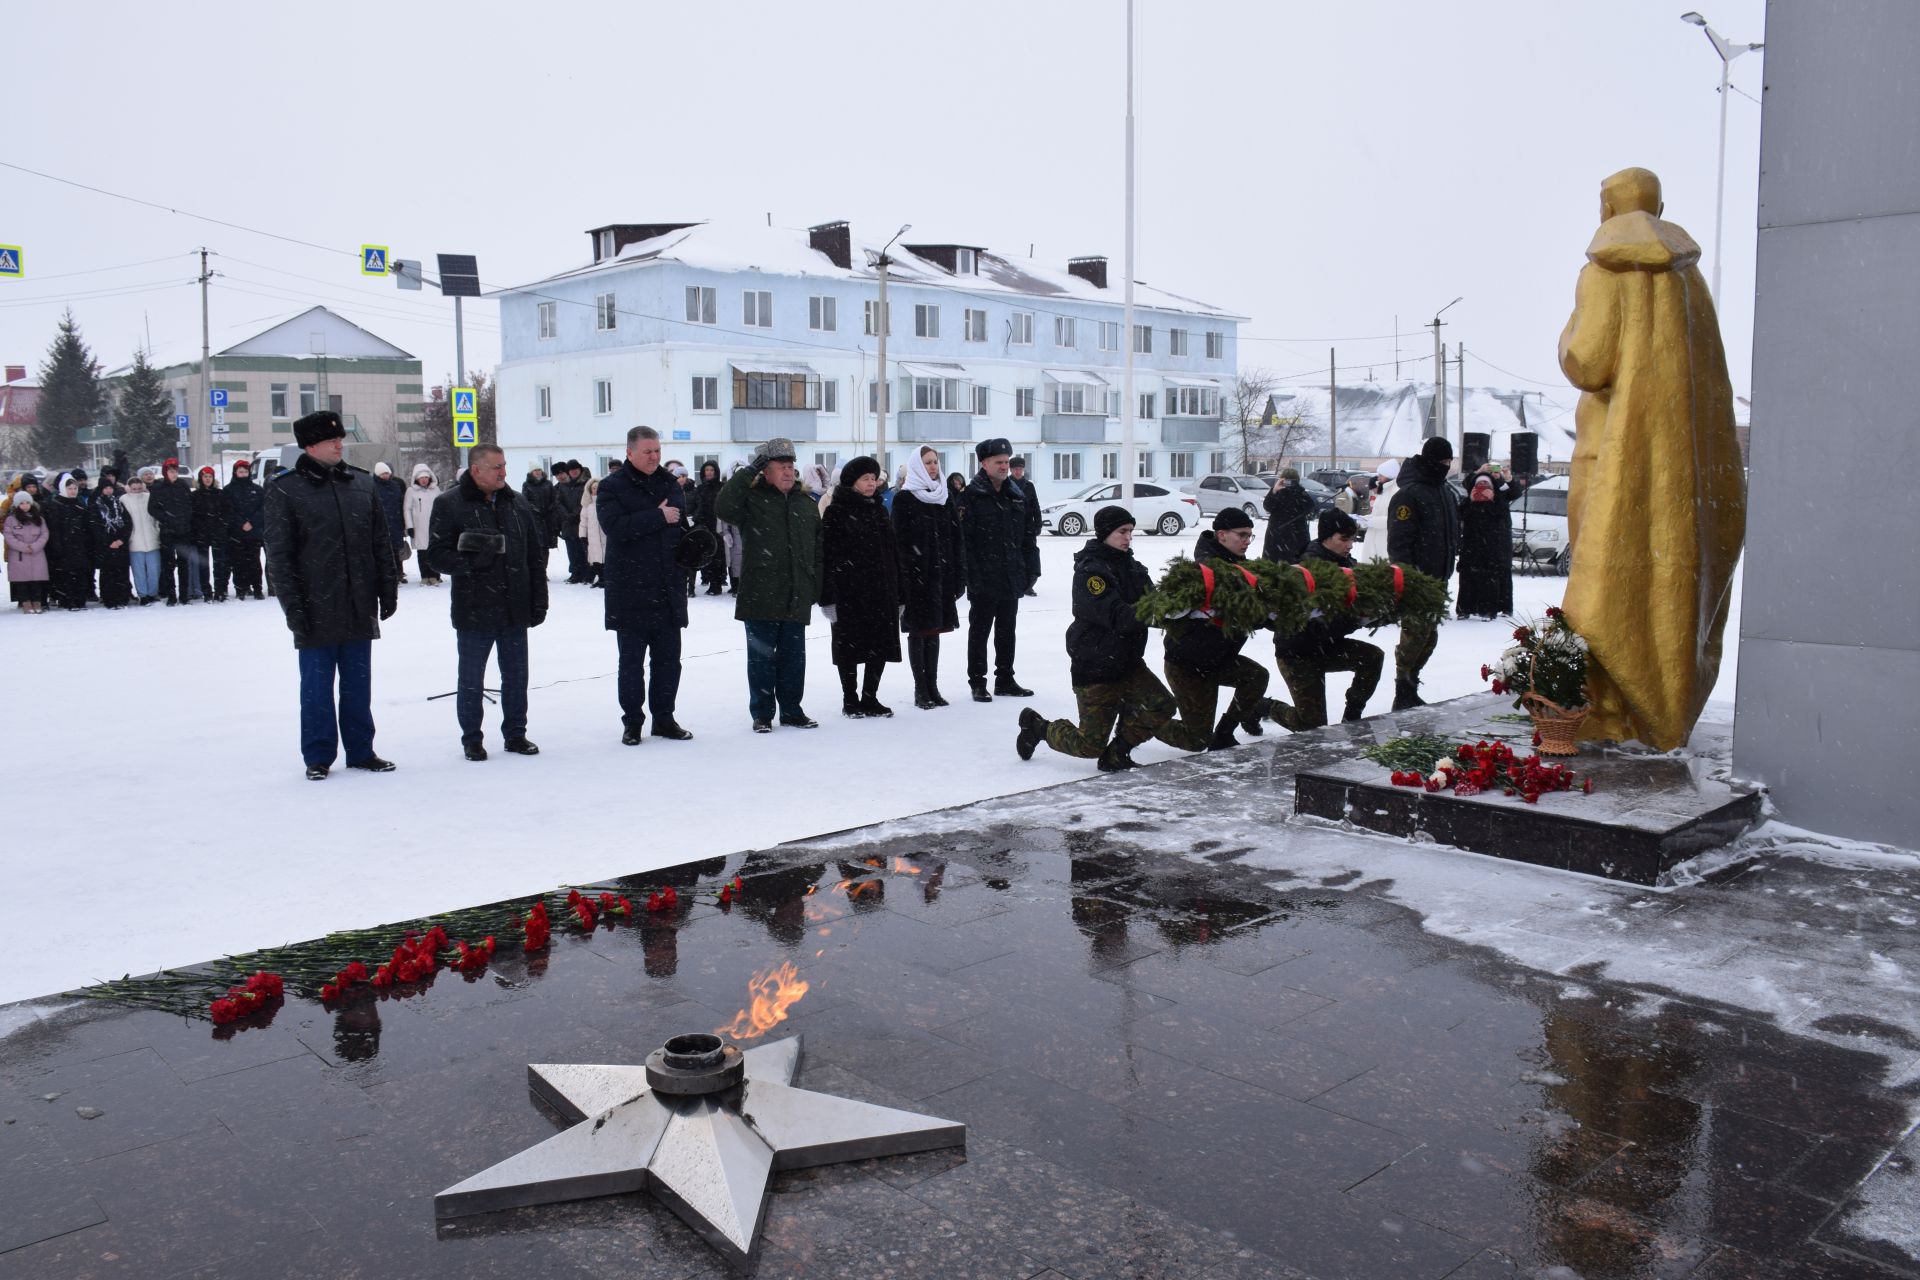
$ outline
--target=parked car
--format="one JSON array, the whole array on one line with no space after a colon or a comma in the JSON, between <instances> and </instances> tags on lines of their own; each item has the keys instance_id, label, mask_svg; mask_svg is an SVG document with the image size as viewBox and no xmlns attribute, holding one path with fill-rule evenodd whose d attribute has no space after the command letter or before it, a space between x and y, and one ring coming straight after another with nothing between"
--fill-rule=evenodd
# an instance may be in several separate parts
<instances>
[{"instance_id":1,"label":"parked car","mask_svg":"<svg viewBox=\"0 0 1920 1280\"><path fill-rule=\"evenodd\" d=\"M1512 538L1513 558L1527 568L1565 574L1570 571L1571 551L1567 531L1568 477L1554 476L1527 490L1514 503L1512 509L1513 532Z\"/></svg>"},{"instance_id":2,"label":"parked car","mask_svg":"<svg viewBox=\"0 0 1920 1280\"><path fill-rule=\"evenodd\" d=\"M1135 482L1133 496L1123 501L1136 518L1136 532L1175 535L1200 522L1199 508L1195 498L1170 493L1166 488L1147 482ZM1042 507L1043 530L1062 536L1081 536L1092 531L1094 514L1101 506L1123 503L1118 482L1108 481L1091 486L1071 498Z\"/></svg>"},{"instance_id":3,"label":"parked car","mask_svg":"<svg viewBox=\"0 0 1920 1280\"><path fill-rule=\"evenodd\" d=\"M1345 468L1322 468L1305 473L1305 477L1324 486L1336 494L1347 485L1350 477L1356 474L1368 474Z\"/></svg>"},{"instance_id":4,"label":"parked car","mask_svg":"<svg viewBox=\"0 0 1920 1280\"><path fill-rule=\"evenodd\" d=\"M1315 505L1315 514L1326 511L1332 507L1336 491L1309 477L1303 477L1299 483L1313 500ZM1277 478L1277 472L1265 472L1259 477L1267 489L1271 488Z\"/></svg>"},{"instance_id":5,"label":"parked car","mask_svg":"<svg viewBox=\"0 0 1920 1280\"><path fill-rule=\"evenodd\" d=\"M1237 506L1254 519L1264 518L1262 501L1271 484L1254 475L1215 473L1206 476L1196 483L1182 487L1184 493L1195 495L1200 513L1210 517L1229 507Z\"/></svg>"}]
</instances>

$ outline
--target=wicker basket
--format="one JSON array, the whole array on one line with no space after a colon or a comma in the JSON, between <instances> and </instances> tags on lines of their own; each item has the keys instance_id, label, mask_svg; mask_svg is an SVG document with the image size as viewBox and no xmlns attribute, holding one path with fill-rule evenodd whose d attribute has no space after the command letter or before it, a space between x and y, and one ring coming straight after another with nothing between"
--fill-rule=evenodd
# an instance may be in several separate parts
<instances>
[{"instance_id":1,"label":"wicker basket","mask_svg":"<svg viewBox=\"0 0 1920 1280\"><path fill-rule=\"evenodd\" d=\"M1539 694L1529 692L1522 695L1539 739L1539 750L1542 755L1569 756L1578 754L1580 730L1589 713L1586 707L1568 709Z\"/></svg>"}]
</instances>

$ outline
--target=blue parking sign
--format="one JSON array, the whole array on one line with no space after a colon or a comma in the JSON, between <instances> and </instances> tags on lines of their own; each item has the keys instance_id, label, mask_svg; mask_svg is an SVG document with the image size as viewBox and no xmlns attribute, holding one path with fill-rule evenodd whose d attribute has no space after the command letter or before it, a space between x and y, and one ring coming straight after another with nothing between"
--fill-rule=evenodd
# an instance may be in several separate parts
<instances>
[{"instance_id":1,"label":"blue parking sign","mask_svg":"<svg viewBox=\"0 0 1920 1280\"><path fill-rule=\"evenodd\" d=\"M215 408L227 408L229 403L229 391L216 388L209 391L210 407Z\"/></svg>"},{"instance_id":2,"label":"blue parking sign","mask_svg":"<svg viewBox=\"0 0 1920 1280\"><path fill-rule=\"evenodd\" d=\"M175 416L175 424L178 431L186 433L189 429L189 415L182 413Z\"/></svg>"}]
</instances>

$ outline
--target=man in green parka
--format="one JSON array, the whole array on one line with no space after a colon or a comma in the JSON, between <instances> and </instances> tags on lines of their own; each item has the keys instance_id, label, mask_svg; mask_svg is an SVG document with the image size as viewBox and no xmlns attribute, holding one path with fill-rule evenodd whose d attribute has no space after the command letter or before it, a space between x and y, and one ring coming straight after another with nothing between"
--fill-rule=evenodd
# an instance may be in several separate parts
<instances>
[{"instance_id":1,"label":"man in green parka","mask_svg":"<svg viewBox=\"0 0 1920 1280\"><path fill-rule=\"evenodd\" d=\"M821 525L817 505L797 483L794 446L787 438L774 437L759 445L749 465L732 476L716 496L715 516L740 529L744 543L741 578L735 614L746 628L750 709L755 733L771 732L777 708L779 724L802 728L818 727L801 707L805 681L805 630L819 594L822 570Z\"/></svg>"}]
</instances>

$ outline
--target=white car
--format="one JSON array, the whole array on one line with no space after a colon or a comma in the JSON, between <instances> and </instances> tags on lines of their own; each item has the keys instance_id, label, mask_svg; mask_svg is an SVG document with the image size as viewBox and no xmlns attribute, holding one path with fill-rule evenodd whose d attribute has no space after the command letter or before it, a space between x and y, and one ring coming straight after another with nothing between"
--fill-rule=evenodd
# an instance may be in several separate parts
<instances>
[{"instance_id":1,"label":"white car","mask_svg":"<svg viewBox=\"0 0 1920 1280\"><path fill-rule=\"evenodd\" d=\"M1569 572L1571 560L1567 514L1569 477L1555 476L1527 489L1511 507L1513 558L1529 568L1556 572L1563 575Z\"/></svg>"},{"instance_id":2,"label":"white car","mask_svg":"<svg viewBox=\"0 0 1920 1280\"><path fill-rule=\"evenodd\" d=\"M1091 486L1067 500L1051 504L1042 509L1043 530L1062 536L1078 536L1092 532L1095 512L1106 505L1123 505L1135 515L1137 533L1176 535L1200 522L1199 508L1194 498L1173 494L1163 487L1147 482L1135 482L1133 497L1122 501L1118 482L1107 481Z\"/></svg>"},{"instance_id":3,"label":"white car","mask_svg":"<svg viewBox=\"0 0 1920 1280\"><path fill-rule=\"evenodd\" d=\"M1254 475L1215 473L1205 477L1194 485L1185 486L1184 492L1195 495L1201 514L1211 516L1229 507L1238 507L1255 520L1264 519L1263 501L1272 483Z\"/></svg>"}]
</instances>

